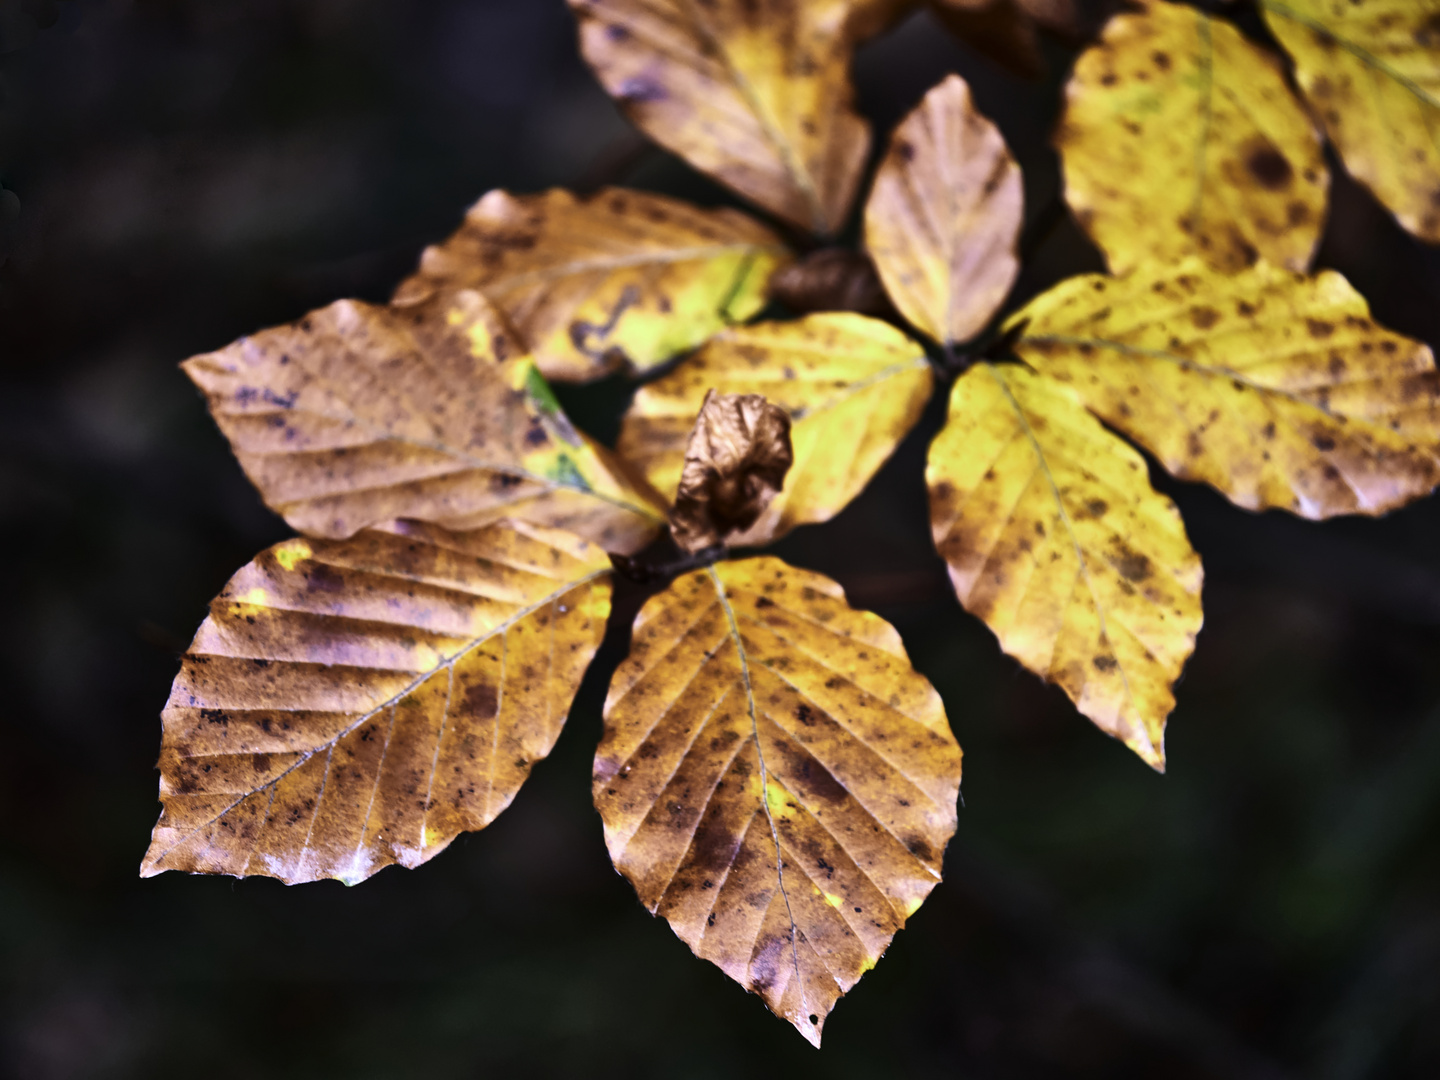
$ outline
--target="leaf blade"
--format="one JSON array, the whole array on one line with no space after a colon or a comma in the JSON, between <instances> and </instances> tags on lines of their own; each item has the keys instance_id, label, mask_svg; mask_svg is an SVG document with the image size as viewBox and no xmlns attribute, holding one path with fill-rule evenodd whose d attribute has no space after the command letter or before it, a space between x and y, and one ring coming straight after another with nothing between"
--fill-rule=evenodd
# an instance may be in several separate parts
<instances>
[{"instance_id":1,"label":"leaf blade","mask_svg":"<svg viewBox=\"0 0 1440 1080\"><path fill-rule=\"evenodd\" d=\"M701 170L794 225L825 236L839 230L852 204L871 139L869 124L854 111L847 68L855 30L845 3L802 4L771 0L758 4L737 0L568 0L580 23L581 51L607 91L645 133ZM882 22L857 11L862 24Z\"/></svg>"},{"instance_id":2,"label":"leaf blade","mask_svg":"<svg viewBox=\"0 0 1440 1080\"><path fill-rule=\"evenodd\" d=\"M606 732L597 751L594 790L612 857L651 912L665 916L682 940L761 997L816 1045L829 1007L877 960L897 930L938 880L943 849L954 829L961 757L934 689L911 669L897 634L877 617L850 609L835 583L768 558L725 564L685 576L647 604L637 618L631 654L614 677L606 706Z\"/></svg>"},{"instance_id":3,"label":"leaf blade","mask_svg":"<svg viewBox=\"0 0 1440 1080\"><path fill-rule=\"evenodd\" d=\"M511 802L534 762L549 754L603 631L609 607L608 561L600 549L571 534L530 526L497 525L464 534L399 522L343 541L290 540L266 551L230 580L189 648L165 709L160 768L163 809L140 873L147 878L166 870L278 877L289 884L331 877L353 885L393 862L413 868L437 854L461 832L482 828Z\"/></svg>"},{"instance_id":4,"label":"leaf blade","mask_svg":"<svg viewBox=\"0 0 1440 1080\"><path fill-rule=\"evenodd\" d=\"M1066 200L1115 273L1122 274L1147 261L1161 263L1198 255L1219 269L1235 272L1261 259L1297 270L1307 269L1319 239L1325 213L1328 176L1316 127L1287 87L1277 59L1244 38L1233 26L1188 7L1156 0L1145 0L1142 12L1115 16L1106 26L1100 41L1080 57L1067 90L1065 111L1055 139L1062 158Z\"/></svg>"},{"instance_id":5,"label":"leaf blade","mask_svg":"<svg viewBox=\"0 0 1440 1080\"><path fill-rule=\"evenodd\" d=\"M997 128L975 109L967 83L953 74L937 85L897 127L872 189L865 216L865 243L890 296L906 319L935 340L945 344L967 341L982 329L1002 303L1020 270L1016 248L1023 217L1021 174Z\"/></svg>"},{"instance_id":6,"label":"leaf blade","mask_svg":"<svg viewBox=\"0 0 1440 1080\"><path fill-rule=\"evenodd\" d=\"M1296 63L1296 81L1339 151L1347 169L1389 209L1405 229L1428 243L1440 242L1440 90L1440 4L1427 0L1358 5L1299 0L1262 0L1259 5L1267 25Z\"/></svg>"},{"instance_id":7,"label":"leaf blade","mask_svg":"<svg viewBox=\"0 0 1440 1080\"><path fill-rule=\"evenodd\" d=\"M1057 684L1098 728L1119 739L1155 769L1164 770L1164 723L1174 707L1173 686L1194 646L1202 621L1200 594L1203 573L1174 505L1151 488L1143 459L1090 416L1067 387L1019 367L978 364L954 383L947 423L932 445L927 472L933 535L961 603L990 627L1006 652L1039 676Z\"/></svg>"},{"instance_id":8,"label":"leaf blade","mask_svg":"<svg viewBox=\"0 0 1440 1080\"><path fill-rule=\"evenodd\" d=\"M1012 317L1011 326L1028 319L1014 349L1032 368L1072 385L1093 412L1155 454L1166 470L1183 479L1204 481L1246 509L1281 508L1315 520L1346 513L1378 515L1428 493L1440 482L1440 382L1430 348L1376 324L1362 296L1331 270L1309 278L1263 265L1230 277L1192 263L1151 269L1118 280L1092 275L1065 281Z\"/></svg>"}]
</instances>

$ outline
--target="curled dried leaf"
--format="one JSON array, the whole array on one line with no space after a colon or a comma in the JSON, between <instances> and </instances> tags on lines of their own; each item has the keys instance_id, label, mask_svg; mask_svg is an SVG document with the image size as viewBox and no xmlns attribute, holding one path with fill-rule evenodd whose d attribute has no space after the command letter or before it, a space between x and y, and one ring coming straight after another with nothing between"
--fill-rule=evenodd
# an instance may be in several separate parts
<instances>
[{"instance_id":1,"label":"curled dried leaf","mask_svg":"<svg viewBox=\"0 0 1440 1080\"><path fill-rule=\"evenodd\" d=\"M771 277L768 288L772 298L801 313L840 311L876 316L892 315L895 311L870 257L864 253L841 247L821 248L800 260L782 268Z\"/></svg>"},{"instance_id":2,"label":"curled dried leaf","mask_svg":"<svg viewBox=\"0 0 1440 1080\"><path fill-rule=\"evenodd\" d=\"M791 419L786 412L756 393L722 394L709 390L685 450L685 464L669 523L676 542L689 553L719 544L753 525L783 486L794 458L791 446Z\"/></svg>"},{"instance_id":3,"label":"curled dried leaf","mask_svg":"<svg viewBox=\"0 0 1440 1080\"><path fill-rule=\"evenodd\" d=\"M691 553L720 543L753 525L778 492L793 461L789 415L759 394L724 395L711 390L704 400L687 446L680 484L671 518L672 533L678 545Z\"/></svg>"}]
</instances>

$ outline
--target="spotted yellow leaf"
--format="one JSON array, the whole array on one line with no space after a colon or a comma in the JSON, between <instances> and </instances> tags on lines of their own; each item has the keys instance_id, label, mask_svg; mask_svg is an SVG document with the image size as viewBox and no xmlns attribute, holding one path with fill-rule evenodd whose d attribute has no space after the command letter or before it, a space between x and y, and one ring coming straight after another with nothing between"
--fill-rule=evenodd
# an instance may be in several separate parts
<instances>
[{"instance_id":1,"label":"spotted yellow leaf","mask_svg":"<svg viewBox=\"0 0 1440 1080\"><path fill-rule=\"evenodd\" d=\"M1143 458L1084 410L1072 389L1020 367L981 363L955 381L946 425L932 444L927 471L933 535L962 605L993 629L1003 649L1035 673L1057 684L1099 728L1121 740L1154 768L1164 769L1164 724L1174 705L1173 686L1193 648L1201 623L1202 570L1174 505L1151 487Z\"/></svg>"},{"instance_id":2,"label":"spotted yellow leaf","mask_svg":"<svg viewBox=\"0 0 1440 1080\"><path fill-rule=\"evenodd\" d=\"M496 525L464 534L409 522L373 529L343 541L293 539L270 549L238 572L214 602L186 655L163 714L160 793L164 808L140 872L146 877L168 870L277 877L289 884L332 877L353 885L388 865L417 866L442 850L461 832L483 828L511 802L535 762L549 754L603 632L610 605L609 562L601 549L571 534L530 526Z\"/></svg>"},{"instance_id":3,"label":"spotted yellow leaf","mask_svg":"<svg viewBox=\"0 0 1440 1080\"><path fill-rule=\"evenodd\" d=\"M818 1046L825 1018L836 1001L879 959L898 930L939 880L944 849L955 828L962 757L934 688L912 668L897 632L880 618L848 607L837 584L769 557L722 564L683 576L644 606L637 619L629 657L616 671L605 706L605 731L594 764L594 795L611 857L651 912L664 917L696 954L713 962Z\"/></svg>"},{"instance_id":4,"label":"spotted yellow leaf","mask_svg":"<svg viewBox=\"0 0 1440 1080\"><path fill-rule=\"evenodd\" d=\"M709 388L724 394L760 394L790 414L793 461L782 489L752 528L730 542L736 546L762 544L801 524L825 521L843 509L862 489L916 422L930 395L934 377L920 345L882 321L850 313L823 313L786 323L764 323L724 331L672 373L640 389L624 419L617 450L621 458L638 468L659 493L672 498L679 483L688 436Z\"/></svg>"},{"instance_id":5,"label":"spotted yellow leaf","mask_svg":"<svg viewBox=\"0 0 1440 1080\"><path fill-rule=\"evenodd\" d=\"M1247 509L1278 507L1312 519L1350 513L1379 514L1426 494L1440 481L1440 382L1430 348L1386 329L1372 320L1365 300L1335 271L1309 277L1262 265L1232 277L1193 263L1138 272L1118 281L1095 274L1065 281L1012 317L1011 326L1025 325L1014 349L1035 369L1071 385L1093 412L1152 452L1175 476L1207 482Z\"/></svg>"},{"instance_id":6,"label":"spotted yellow leaf","mask_svg":"<svg viewBox=\"0 0 1440 1080\"><path fill-rule=\"evenodd\" d=\"M517 196L499 190L488 193L470 209L460 230L443 243L426 249L418 272L399 286L394 301L404 308L464 289L479 290L504 313L529 347L541 372L551 380L580 381L596 378L621 365L644 371L692 348L728 324L748 319L764 307L766 280L789 256L776 234L732 209L705 210L665 196L609 188L592 196L578 197L564 190Z\"/></svg>"},{"instance_id":7,"label":"spotted yellow leaf","mask_svg":"<svg viewBox=\"0 0 1440 1080\"><path fill-rule=\"evenodd\" d=\"M1300 271L1308 267L1323 225L1329 178L1315 126L1286 84L1278 59L1241 35L1235 27L1191 7L1158 0L1143 0L1143 11L1115 16L1107 25L1099 42L1081 56L1068 87L1066 107L1056 138L1062 159L1067 202L1117 274L1147 261L1166 262L1195 254L1221 270L1236 271L1262 259Z\"/></svg>"},{"instance_id":8,"label":"spotted yellow leaf","mask_svg":"<svg viewBox=\"0 0 1440 1080\"><path fill-rule=\"evenodd\" d=\"M796 226L827 236L840 230L852 205L871 140L869 124L854 111L848 67L856 29L848 4L819 0L568 0L579 20L582 52L604 86L638 126L664 146L749 199ZM882 21L865 16L859 22L874 27Z\"/></svg>"},{"instance_id":9,"label":"spotted yellow leaf","mask_svg":"<svg viewBox=\"0 0 1440 1080\"><path fill-rule=\"evenodd\" d=\"M404 310L342 300L291 324L248 336L217 352L191 358L182 366L206 396L212 413L265 502L300 532L337 539L400 516L465 530L507 516L577 532L616 552L629 553L644 545L664 523L655 497L632 484L603 450L569 424L532 362L520 356L513 334L481 295L467 291Z\"/></svg>"},{"instance_id":10,"label":"spotted yellow leaf","mask_svg":"<svg viewBox=\"0 0 1440 1080\"><path fill-rule=\"evenodd\" d=\"M865 243L892 301L910 323L942 344L966 341L979 332L1003 302L1020 268L1015 247L1024 214L1021 174L997 128L975 109L967 84L954 74L935 87L895 131L871 193L865 213Z\"/></svg>"},{"instance_id":11,"label":"spotted yellow leaf","mask_svg":"<svg viewBox=\"0 0 1440 1080\"><path fill-rule=\"evenodd\" d=\"M1266 23L1295 62L1297 83L1335 144L1348 171L1368 187L1408 231L1431 243L1440 242L1440 0L1259 0Z\"/></svg>"}]
</instances>

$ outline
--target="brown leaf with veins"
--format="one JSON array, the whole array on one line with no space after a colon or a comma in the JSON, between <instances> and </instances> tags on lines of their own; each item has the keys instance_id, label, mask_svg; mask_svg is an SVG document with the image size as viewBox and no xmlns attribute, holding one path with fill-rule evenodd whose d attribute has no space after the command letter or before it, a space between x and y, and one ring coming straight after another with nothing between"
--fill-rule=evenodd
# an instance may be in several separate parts
<instances>
[{"instance_id":1,"label":"brown leaf with veins","mask_svg":"<svg viewBox=\"0 0 1440 1080\"><path fill-rule=\"evenodd\" d=\"M820 248L800 260L783 267L770 277L768 288L770 297L801 313L842 311L882 317L895 315L896 311L877 273L875 265L867 254L842 247Z\"/></svg>"},{"instance_id":2,"label":"brown leaf with veins","mask_svg":"<svg viewBox=\"0 0 1440 1080\"><path fill-rule=\"evenodd\" d=\"M681 548L692 553L717 544L751 527L779 491L793 460L788 413L758 394L723 395L708 391L690 438L671 521L673 537Z\"/></svg>"}]
</instances>

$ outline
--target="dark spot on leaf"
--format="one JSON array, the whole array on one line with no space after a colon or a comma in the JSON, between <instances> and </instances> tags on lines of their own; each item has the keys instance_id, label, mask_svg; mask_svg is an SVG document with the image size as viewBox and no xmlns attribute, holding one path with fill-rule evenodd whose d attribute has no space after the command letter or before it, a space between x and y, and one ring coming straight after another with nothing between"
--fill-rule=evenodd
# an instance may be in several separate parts
<instances>
[{"instance_id":1,"label":"dark spot on leaf","mask_svg":"<svg viewBox=\"0 0 1440 1080\"><path fill-rule=\"evenodd\" d=\"M1282 190L1292 183L1294 174L1293 170L1285 157L1272 147L1265 146L1253 150L1246 159L1246 167L1256 182L1268 190Z\"/></svg>"},{"instance_id":2,"label":"dark spot on leaf","mask_svg":"<svg viewBox=\"0 0 1440 1080\"><path fill-rule=\"evenodd\" d=\"M1116 660L1110 656L1095 656L1092 661L1095 668L1102 672L1108 672L1114 670L1118 665Z\"/></svg>"}]
</instances>

